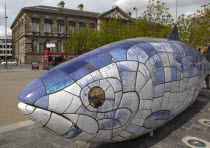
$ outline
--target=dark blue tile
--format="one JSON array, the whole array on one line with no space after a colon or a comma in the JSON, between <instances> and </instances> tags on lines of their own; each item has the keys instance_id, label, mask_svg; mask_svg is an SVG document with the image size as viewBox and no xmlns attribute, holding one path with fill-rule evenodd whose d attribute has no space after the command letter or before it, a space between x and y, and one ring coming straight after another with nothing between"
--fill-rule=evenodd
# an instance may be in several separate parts
<instances>
[{"instance_id":1,"label":"dark blue tile","mask_svg":"<svg viewBox=\"0 0 210 148\"><path fill-rule=\"evenodd\" d=\"M177 79L177 69L175 68L171 68L171 79L172 81L176 81Z\"/></svg>"},{"instance_id":2,"label":"dark blue tile","mask_svg":"<svg viewBox=\"0 0 210 148\"><path fill-rule=\"evenodd\" d=\"M83 67L74 72L70 74L70 77L74 80L76 81L77 80L81 78L87 74L91 72L85 67Z\"/></svg>"},{"instance_id":3,"label":"dark blue tile","mask_svg":"<svg viewBox=\"0 0 210 148\"><path fill-rule=\"evenodd\" d=\"M127 50L122 48L118 48L108 51L112 56L114 58L119 61L125 61L126 59L127 54L126 56L126 54Z\"/></svg>"},{"instance_id":4,"label":"dark blue tile","mask_svg":"<svg viewBox=\"0 0 210 148\"><path fill-rule=\"evenodd\" d=\"M46 72L40 76L38 78L42 80L43 80L59 72L60 71L55 68L52 69Z\"/></svg>"},{"instance_id":5,"label":"dark blue tile","mask_svg":"<svg viewBox=\"0 0 210 148\"><path fill-rule=\"evenodd\" d=\"M47 94L50 94L58 91L68 86L74 82L70 77L65 74L61 72L58 73L44 80L43 81L46 88Z\"/></svg>"},{"instance_id":6,"label":"dark blue tile","mask_svg":"<svg viewBox=\"0 0 210 148\"><path fill-rule=\"evenodd\" d=\"M42 97L46 95L46 92L45 87L40 87L32 91L23 98L19 100L27 104L33 105L35 101Z\"/></svg>"},{"instance_id":7,"label":"dark blue tile","mask_svg":"<svg viewBox=\"0 0 210 148\"><path fill-rule=\"evenodd\" d=\"M100 69L100 68L105 66L111 63L111 59L112 57L107 53L103 53L98 55L97 55L87 60L86 61L91 64L98 69Z\"/></svg>"},{"instance_id":8,"label":"dark blue tile","mask_svg":"<svg viewBox=\"0 0 210 148\"><path fill-rule=\"evenodd\" d=\"M104 114L104 118L114 118L116 110L110 112L108 112Z\"/></svg>"},{"instance_id":9,"label":"dark blue tile","mask_svg":"<svg viewBox=\"0 0 210 148\"><path fill-rule=\"evenodd\" d=\"M38 79L36 79L34 80L25 87L20 93L18 97L19 100L26 96L28 94L32 91L44 85L43 84L39 79Z\"/></svg>"},{"instance_id":10,"label":"dark blue tile","mask_svg":"<svg viewBox=\"0 0 210 148\"><path fill-rule=\"evenodd\" d=\"M144 50L147 54L149 56L151 56L157 53L157 52L153 46L151 44L147 43L140 43L142 44L138 44L137 46Z\"/></svg>"},{"instance_id":11,"label":"dark blue tile","mask_svg":"<svg viewBox=\"0 0 210 148\"><path fill-rule=\"evenodd\" d=\"M73 138L79 135L82 131L81 129L74 127L72 127L64 136L68 138Z\"/></svg>"},{"instance_id":12,"label":"dark blue tile","mask_svg":"<svg viewBox=\"0 0 210 148\"><path fill-rule=\"evenodd\" d=\"M47 109L48 109L49 101L49 97L47 96L45 96L37 100L34 104L36 106L40 108Z\"/></svg>"},{"instance_id":13,"label":"dark blue tile","mask_svg":"<svg viewBox=\"0 0 210 148\"><path fill-rule=\"evenodd\" d=\"M135 41L125 40L122 41L112 45L113 48L123 48L127 49L139 43L140 42Z\"/></svg>"},{"instance_id":14,"label":"dark blue tile","mask_svg":"<svg viewBox=\"0 0 210 148\"><path fill-rule=\"evenodd\" d=\"M153 66L157 69L161 69L163 66L162 61L157 53L156 55L155 55L152 57L155 63L153 63L155 64L151 66Z\"/></svg>"},{"instance_id":15,"label":"dark blue tile","mask_svg":"<svg viewBox=\"0 0 210 148\"><path fill-rule=\"evenodd\" d=\"M154 73L154 81L155 85L162 84L160 83L165 83L164 71L162 70L160 70Z\"/></svg>"},{"instance_id":16,"label":"dark blue tile","mask_svg":"<svg viewBox=\"0 0 210 148\"><path fill-rule=\"evenodd\" d=\"M112 119L106 119L101 121L104 121L100 124L99 125L99 129L110 129L115 128L115 127L120 125L120 122L116 120Z\"/></svg>"},{"instance_id":17,"label":"dark blue tile","mask_svg":"<svg viewBox=\"0 0 210 148\"><path fill-rule=\"evenodd\" d=\"M182 63L182 57L178 54L173 54L174 58L174 60L178 63Z\"/></svg>"}]
</instances>

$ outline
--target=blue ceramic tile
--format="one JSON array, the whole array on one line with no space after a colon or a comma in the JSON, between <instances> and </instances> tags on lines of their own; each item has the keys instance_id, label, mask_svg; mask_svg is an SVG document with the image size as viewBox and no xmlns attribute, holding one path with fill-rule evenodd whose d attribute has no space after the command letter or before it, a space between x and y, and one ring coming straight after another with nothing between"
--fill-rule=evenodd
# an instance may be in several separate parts
<instances>
[{"instance_id":1,"label":"blue ceramic tile","mask_svg":"<svg viewBox=\"0 0 210 148\"><path fill-rule=\"evenodd\" d=\"M22 98L19 100L27 104L33 105L35 101L36 101L40 98L46 95L45 87L40 87L32 91L23 98Z\"/></svg>"},{"instance_id":2,"label":"blue ceramic tile","mask_svg":"<svg viewBox=\"0 0 210 148\"><path fill-rule=\"evenodd\" d=\"M126 128L126 132L127 131L134 134L135 132L136 134L136 130L137 132L140 127L135 125L130 125Z\"/></svg>"},{"instance_id":3,"label":"blue ceramic tile","mask_svg":"<svg viewBox=\"0 0 210 148\"><path fill-rule=\"evenodd\" d=\"M126 60L126 54L127 50L122 48L118 48L108 51L112 56L114 58L119 61L123 61Z\"/></svg>"},{"instance_id":4,"label":"blue ceramic tile","mask_svg":"<svg viewBox=\"0 0 210 148\"><path fill-rule=\"evenodd\" d=\"M156 85L154 88L154 96L155 98L162 97L164 94L164 90L165 92L164 88L165 90L164 85L165 84L158 84L160 85Z\"/></svg>"},{"instance_id":5,"label":"blue ceramic tile","mask_svg":"<svg viewBox=\"0 0 210 148\"><path fill-rule=\"evenodd\" d=\"M110 64L111 60L111 56L107 53L104 53L97 55L85 61L87 61L88 62L98 69L100 69L100 68L105 66L109 64Z\"/></svg>"},{"instance_id":6,"label":"blue ceramic tile","mask_svg":"<svg viewBox=\"0 0 210 148\"><path fill-rule=\"evenodd\" d=\"M152 57L155 62L154 65L151 66L153 66L157 69L161 69L163 66L162 62L158 54L157 54Z\"/></svg>"},{"instance_id":7,"label":"blue ceramic tile","mask_svg":"<svg viewBox=\"0 0 210 148\"><path fill-rule=\"evenodd\" d=\"M43 83L38 79L36 79L34 80L25 87L20 93L18 97L19 100L26 96L27 94L36 89L43 86Z\"/></svg>"},{"instance_id":8,"label":"blue ceramic tile","mask_svg":"<svg viewBox=\"0 0 210 148\"><path fill-rule=\"evenodd\" d=\"M52 69L38 77L38 79L44 80L45 79L53 75L54 75L60 71L54 68Z\"/></svg>"},{"instance_id":9,"label":"blue ceramic tile","mask_svg":"<svg viewBox=\"0 0 210 148\"><path fill-rule=\"evenodd\" d=\"M90 116L94 118L96 118L97 114L96 112L92 112L88 110L83 106L81 106L77 112L77 114L81 114Z\"/></svg>"},{"instance_id":10,"label":"blue ceramic tile","mask_svg":"<svg viewBox=\"0 0 210 148\"><path fill-rule=\"evenodd\" d=\"M104 112L112 110L114 106L115 101L113 100L105 100L102 106L101 105L98 109L99 112Z\"/></svg>"},{"instance_id":11,"label":"blue ceramic tile","mask_svg":"<svg viewBox=\"0 0 210 148\"><path fill-rule=\"evenodd\" d=\"M50 94L58 91L61 90L66 87L73 83L74 81L69 77L65 74L61 72L58 73L44 80L43 81L46 88L47 94Z\"/></svg>"},{"instance_id":12,"label":"blue ceramic tile","mask_svg":"<svg viewBox=\"0 0 210 148\"><path fill-rule=\"evenodd\" d=\"M125 40L121 42L116 44L112 45L113 48L123 48L127 49L137 44L139 42L133 41L131 41Z\"/></svg>"},{"instance_id":13,"label":"blue ceramic tile","mask_svg":"<svg viewBox=\"0 0 210 148\"><path fill-rule=\"evenodd\" d=\"M145 63L148 58L148 56L145 51L137 46L133 46L132 48L129 48L133 50L137 57L139 62L144 63Z\"/></svg>"},{"instance_id":14,"label":"blue ceramic tile","mask_svg":"<svg viewBox=\"0 0 210 148\"><path fill-rule=\"evenodd\" d=\"M79 67L76 67L72 65L65 62L66 63L64 63L60 65L57 66L59 67L54 67L68 74L72 73L79 69Z\"/></svg>"},{"instance_id":15,"label":"blue ceramic tile","mask_svg":"<svg viewBox=\"0 0 210 148\"><path fill-rule=\"evenodd\" d=\"M99 123L99 129L110 129L115 128L115 127L120 125L120 122L116 120L112 119L103 119L105 120L100 120Z\"/></svg>"},{"instance_id":16,"label":"blue ceramic tile","mask_svg":"<svg viewBox=\"0 0 210 148\"><path fill-rule=\"evenodd\" d=\"M72 127L64 136L68 138L73 138L79 135L82 131L82 130L78 128Z\"/></svg>"},{"instance_id":17,"label":"blue ceramic tile","mask_svg":"<svg viewBox=\"0 0 210 148\"><path fill-rule=\"evenodd\" d=\"M108 112L104 114L104 118L114 118L116 110L110 112Z\"/></svg>"},{"instance_id":18,"label":"blue ceramic tile","mask_svg":"<svg viewBox=\"0 0 210 148\"><path fill-rule=\"evenodd\" d=\"M110 45L112 44L110 44L97 48L98 49L101 51L107 51L112 49L114 48Z\"/></svg>"},{"instance_id":19,"label":"blue ceramic tile","mask_svg":"<svg viewBox=\"0 0 210 148\"><path fill-rule=\"evenodd\" d=\"M154 73L154 81L155 85L162 84L160 83L165 83L164 71L162 70L160 70Z\"/></svg>"},{"instance_id":20,"label":"blue ceramic tile","mask_svg":"<svg viewBox=\"0 0 210 148\"><path fill-rule=\"evenodd\" d=\"M171 77L172 81L176 81L177 79L177 69L175 68L171 68Z\"/></svg>"},{"instance_id":21,"label":"blue ceramic tile","mask_svg":"<svg viewBox=\"0 0 210 148\"><path fill-rule=\"evenodd\" d=\"M147 43L140 43L142 44L138 44L137 46L144 50L147 54L149 56L151 56L157 53L157 52L153 46L151 44Z\"/></svg>"},{"instance_id":22,"label":"blue ceramic tile","mask_svg":"<svg viewBox=\"0 0 210 148\"><path fill-rule=\"evenodd\" d=\"M48 109L49 101L49 97L47 96L45 96L37 100L34 104L36 106L40 108L47 109Z\"/></svg>"},{"instance_id":23,"label":"blue ceramic tile","mask_svg":"<svg viewBox=\"0 0 210 148\"><path fill-rule=\"evenodd\" d=\"M136 72L120 72L121 79L122 81L123 91L126 92L130 91L134 91L135 87L135 79L132 79L136 77Z\"/></svg>"},{"instance_id":24,"label":"blue ceramic tile","mask_svg":"<svg viewBox=\"0 0 210 148\"><path fill-rule=\"evenodd\" d=\"M83 67L74 72L70 74L70 77L74 80L76 81L77 80L89 73L91 72L85 67Z\"/></svg>"}]
</instances>

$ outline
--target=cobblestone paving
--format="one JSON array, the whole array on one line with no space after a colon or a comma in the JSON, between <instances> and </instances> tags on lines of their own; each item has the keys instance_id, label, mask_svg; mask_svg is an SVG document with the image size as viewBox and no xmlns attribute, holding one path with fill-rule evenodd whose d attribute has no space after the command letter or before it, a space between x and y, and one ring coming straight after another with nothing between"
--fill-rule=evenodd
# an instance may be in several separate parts
<instances>
[{"instance_id":1,"label":"cobblestone paving","mask_svg":"<svg viewBox=\"0 0 210 148\"><path fill-rule=\"evenodd\" d=\"M132 140L118 143L98 144L93 144L82 142L80 142L64 138L53 134L43 129L38 125L35 124L14 130L6 132L0 134L0 148L190 148L182 142L182 138L188 136L197 137L206 141L210 142L210 127L201 124L198 120L201 119L206 119L210 120L210 91L206 89L202 89L198 99L194 104L181 114L177 117L162 127L154 131L154 136L150 137L148 134Z\"/></svg>"}]
</instances>

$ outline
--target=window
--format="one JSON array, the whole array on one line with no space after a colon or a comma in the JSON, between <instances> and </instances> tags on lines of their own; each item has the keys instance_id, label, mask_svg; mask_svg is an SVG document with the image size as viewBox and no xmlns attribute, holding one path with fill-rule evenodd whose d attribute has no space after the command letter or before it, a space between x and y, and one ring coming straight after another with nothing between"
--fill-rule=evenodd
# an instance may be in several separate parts
<instances>
[{"instance_id":1,"label":"window","mask_svg":"<svg viewBox=\"0 0 210 148\"><path fill-rule=\"evenodd\" d=\"M45 32L50 33L51 33L51 24L49 23L45 23Z\"/></svg>"},{"instance_id":2,"label":"window","mask_svg":"<svg viewBox=\"0 0 210 148\"><path fill-rule=\"evenodd\" d=\"M0 45L0 48L3 48L3 45Z\"/></svg>"},{"instance_id":3,"label":"window","mask_svg":"<svg viewBox=\"0 0 210 148\"><path fill-rule=\"evenodd\" d=\"M73 33L74 29L75 31L75 26L71 24L70 23L68 32L69 34Z\"/></svg>"},{"instance_id":4,"label":"window","mask_svg":"<svg viewBox=\"0 0 210 148\"><path fill-rule=\"evenodd\" d=\"M63 42L59 41L57 43L57 51L60 52L62 51L62 43Z\"/></svg>"},{"instance_id":5,"label":"window","mask_svg":"<svg viewBox=\"0 0 210 148\"><path fill-rule=\"evenodd\" d=\"M32 32L38 32L38 24L39 26L38 22L33 22L32 25Z\"/></svg>"},{"instance_id":6,"label":"window","mask_svg":"<svg viewBox=\"0 0 210 148\"><path fill-rule=\"evenodd\" d=\"M85 23L81 22L79 25L80 29L82 29L87 25Z\"/></svg>"},{"instance_id":7,"label":"window","mask_svg":"<svg viewBox=\"0 0 210 148\"><path fill-rule=\"evenodd\" d=\"M33 42L32 40L32 52L34 52L38 50L38 43L35 39Z\"/></svg>"},{"instance_id":8,"label":"window","mask_svg":"<svg viewBox=\"0 0 210 148\"><path fill-rule=\"evenodd\" d=\"M62 24L58 24L57 27L58 33L62 33L63 31L62 32L62 27L63 25Z\"/></svg>"}]
</instances>

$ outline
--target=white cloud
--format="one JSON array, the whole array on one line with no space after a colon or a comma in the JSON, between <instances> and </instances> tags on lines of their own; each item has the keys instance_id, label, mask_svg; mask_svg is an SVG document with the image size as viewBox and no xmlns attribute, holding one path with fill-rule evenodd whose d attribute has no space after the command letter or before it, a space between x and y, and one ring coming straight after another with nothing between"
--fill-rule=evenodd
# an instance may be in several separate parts
<instances>
[{"instance_id":1,"label":"white cloud","mask_svg":"<svg viewBox=\"0 0 210 148\"><path fill-rule=\"evenodd\" d=\"M5 26L0 26L0 36L5 36ZM11 29L7 27L7 36L11 36L12 34L12 33Z\"/></svg>"}]
</instances>

